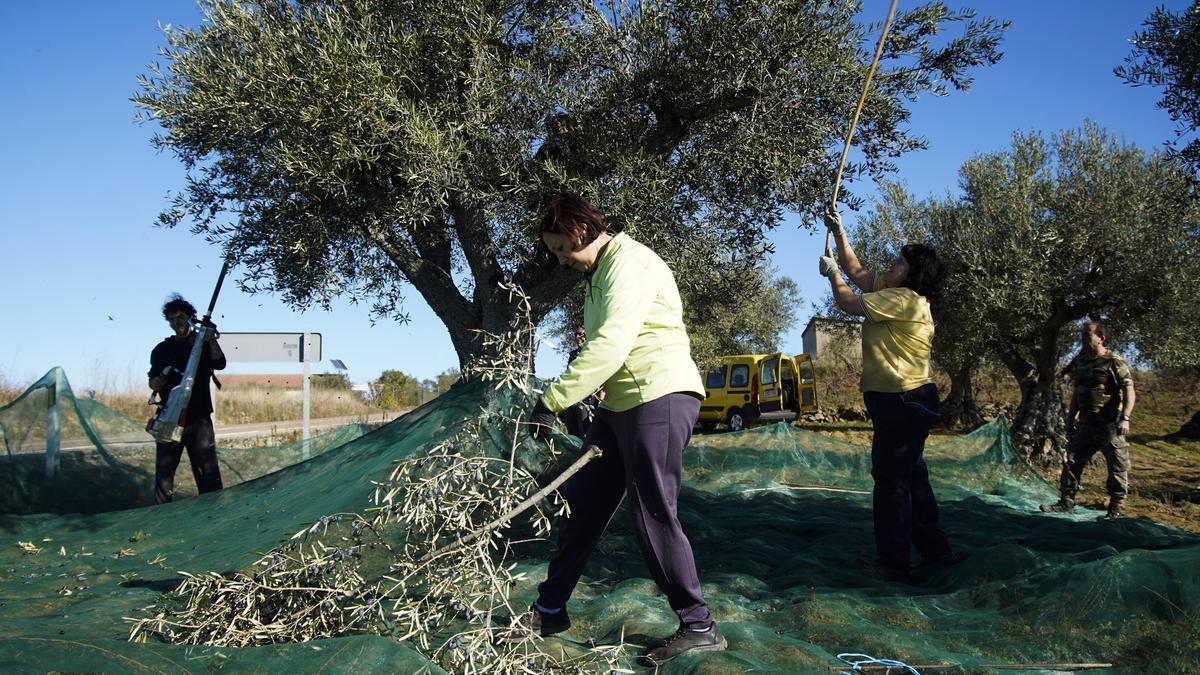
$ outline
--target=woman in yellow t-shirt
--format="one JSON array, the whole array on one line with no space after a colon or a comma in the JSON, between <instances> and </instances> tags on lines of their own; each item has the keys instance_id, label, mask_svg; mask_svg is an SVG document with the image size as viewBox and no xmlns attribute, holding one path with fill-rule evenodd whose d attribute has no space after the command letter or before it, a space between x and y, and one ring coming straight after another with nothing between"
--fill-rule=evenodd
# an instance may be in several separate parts
<instances>
[{"instance_id":1,"label":"woman in yellow t-shirt","mask_svg":"<svg viewBox=\"0 0 1200 675\"><path fill-rule=\"evenodd\" d=\"M939 416L939 395L932 377L931 352L934 329L933 315L946 274L946 266L934 249L921 243L904 246L887 271L873 274L862 266L849 243L836 210L830 209L825 219L837 245L839 261L827 256L820 258L820 272L830 279L832 295L839 308L850 314L864 317L862 336L863 371L861 389L873 426L872 457L874 533L878 559L874 568L887 579L903 580L909 577L911 549L915 546L925 566L952 564L959 561L940 526L938 508L922 453L931 426ZM843 280L837 265L838 261L853 283L864 292L857 294Z\"/></svg>"}]
</instances>

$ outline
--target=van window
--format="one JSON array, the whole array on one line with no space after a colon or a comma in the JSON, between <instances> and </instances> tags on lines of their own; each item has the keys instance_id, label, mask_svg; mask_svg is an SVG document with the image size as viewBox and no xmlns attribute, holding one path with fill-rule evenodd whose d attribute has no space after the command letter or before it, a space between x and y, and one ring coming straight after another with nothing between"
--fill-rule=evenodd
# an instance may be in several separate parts
<instances>
[{"instance_id":1,"label":"van window","mask_svg":"<svg viewBox=\"0 0 1200 675\"><path fill-rule=\"evenodd\" d=\"M761 381L764 386L774 384L776 381L776 372L778 368L779 360L777 357L769 359L762 364L762 377Z\"/></svg>"},{"instance_id":2,"label":"van window","mask_svg":"<svg viewBox=\"0 0 1200 675\"><path fill-rule=\"evenodd\" d=\"M814 375L811 361L805 361L799 363L800 373L800 379L803 384L812 384L814 380Z\"/></svg>"},{"instance_id":3,"label":"van window","mask_svg":"<svg viewBox=\"0 0 1200 675\"><path fill-rule=\"evenodd\" d=\"M709 389L719 389L725 387L726 379L727 366L721 365L712 367L707 375L706 380L705 387Z\"/></svg>"},{"instance_id":4,"label":"van window","mask_svg":"<svg viewBox=\"0 0 1200 675\"><path fill-rule=\"evenodd\" d=\"M742 364L732 366L730 377L730 382L729 386L732 388L744 388L749 386L749 366Z\"/></svg>"}]
</instances>

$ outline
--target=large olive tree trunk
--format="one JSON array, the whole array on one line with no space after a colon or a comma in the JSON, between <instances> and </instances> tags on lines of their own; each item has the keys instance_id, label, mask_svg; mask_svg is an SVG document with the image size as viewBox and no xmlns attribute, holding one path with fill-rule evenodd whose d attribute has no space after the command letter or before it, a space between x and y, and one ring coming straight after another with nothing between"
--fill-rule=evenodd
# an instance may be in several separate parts
<instances>
[{"instance_id":1,"label":"large olive tree trunk","mask_svg":"<svg viewBox=\"0 0 1200 675\"><path fill-rule=\"evenodd\" d=\"M967 366L952 372L950 389L945 399L941 404L941 421L945 426L955 429L973 429L983 424L984 420L979 410L974 396L973 373L973 367Z\"/></svg>"},{"instance_id":2,"label":"large olive tree trunk","mask_svg":"<svg viewBox=\"0 0 1200 675\"><path fill-rule=\"evenodd\" d=\"M1057 374L1058 359L1057 350L1053 348L1057 330L1051 339L1043 340L1043 348L1033 349L1029 361L1012 350L1004 350L1002 360L1017 380L1020 389L1021 397L1011 428L1014 444L1032 460L1047 466L1059 466L1064 459L1067 440L1065 414L1062 383Z\"/></svg>"}]
</instances>

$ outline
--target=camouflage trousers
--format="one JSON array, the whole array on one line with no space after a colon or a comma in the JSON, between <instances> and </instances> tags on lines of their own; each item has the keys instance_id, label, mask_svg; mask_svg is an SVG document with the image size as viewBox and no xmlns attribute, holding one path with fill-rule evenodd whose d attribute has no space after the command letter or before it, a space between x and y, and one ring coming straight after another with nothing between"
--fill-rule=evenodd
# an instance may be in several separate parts
<instances>
[{"instance_id":1,"label":"camouflage trousers","mask_svg":"<svg viewBox=\"0 0 1200 675\"><path fill-rule=\"evenodd\" d=\"M1073 499L1079 487L1081 474L1097 451L1101 452L1106 460L1108 475L1106 485L1110 497L1117 500L1124 499L1128 493L1129 455L1129 446L1126 438L1118 434L1117 423L1085 419L1078 422L1068 444L1066 461L1063 467L1060 480L1060 490L1062 495Z\"/></svg>"}]
</instances>

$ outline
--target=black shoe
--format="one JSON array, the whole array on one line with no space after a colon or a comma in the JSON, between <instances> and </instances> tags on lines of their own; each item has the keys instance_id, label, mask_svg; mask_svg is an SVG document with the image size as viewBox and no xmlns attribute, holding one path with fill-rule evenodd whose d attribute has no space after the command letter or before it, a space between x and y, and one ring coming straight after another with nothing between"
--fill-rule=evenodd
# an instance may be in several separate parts
<instances>
[{"instance_id":1,"label":"black shoe","mask_svg":"<svg viewBox=\"0 0 1200 675\"><path fill-rule=\"evenodd\" d=\"M693 631L681 625L676 632L664 640L662 644L650 650L639 658L639 662L645 666L655 667L667 662L686 652L723 651L727 646L727 642L714 622L709 631L703 632Z\"/></svg>"},{"instance_id":2,"label":"black shoe","mask_svg":"<svg viewBox=\"0 0 1200 675\"><path fill-rule=\"evenodd\" d=\"M568 612L564 606L558 613L552 614L540 612L535 605L531 605L530 610L514 619L510 627L498 637L502 642L514 642L534 636L547 637L567 630L571 624Z\"/></svg>"},{"instance_id":3,"label":"black shoe","mask_svg":"<svg viewBox=\"0 0 1200 675\"><path fill-rule=\"evenodd\" d=\"M1075 504L1073 498L1063 496L1058 502L1050 504L1043 504L1039 507L1042 512L1055 513L1073 513Z\"/></svg>"}]
</instances>

